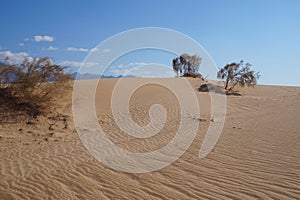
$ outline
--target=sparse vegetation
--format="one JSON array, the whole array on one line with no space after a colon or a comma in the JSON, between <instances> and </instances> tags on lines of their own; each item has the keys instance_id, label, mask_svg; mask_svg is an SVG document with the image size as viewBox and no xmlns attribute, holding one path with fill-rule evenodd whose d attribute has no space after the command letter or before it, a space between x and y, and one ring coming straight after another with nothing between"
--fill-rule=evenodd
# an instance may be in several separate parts
<instances>
[{"instance_id":1,"label":"sparse vegetation","mask_svg":"<svg viewBox=\"0 0 300 200\"><path fill-rule=\"evenodd\" d=\"M51 59L47 57L41 58L36 58L31 61L26 58L19 66L15 65L9 64L8 60L0 65L0 83L1 101L5 101L12 105L17 109L21 110L25 110L32 115L36 115L41 113L47 109L53 103L52 101L54 97L60 94L63 94L64 90L71 86L70 85L69 82L72 78L70 74L65 72L65 67L57 65L53 65Z\"/></svg>"},{"instance_id":2,"label":"sparse vegetation","mask_svg":"<svg viewBox=\"0 0 300 200\"><path fill-rule=\"evenodd\" d=\"M190 55L185 53L180 56L173 59L172 62L174 72L178 75L176 76L194 77L194 78L198 77L202 78L201 74L199 72L199 68L202 59L197 55L190 56Z\"/></svg>"},{"instance_id":3,"label":"sparse vegetation","mask_svg":"<svg viewBox=\"0 0 300 200\"><path fill-rule=\"evenodd\" d=\"M236 85L240 85L241 87L248 86L253 86L257 84L257 80L260 76L259 72L256 72L250 69L251 65L250 63L246 63L245 65L243 60L238 63L234 62L229 64L227 64L222 68L219 71L217 75L218 78L223 80L224 82L224 86L225 90L230 91L234 90L233 89Z\"/></svg>"}]
</instances>

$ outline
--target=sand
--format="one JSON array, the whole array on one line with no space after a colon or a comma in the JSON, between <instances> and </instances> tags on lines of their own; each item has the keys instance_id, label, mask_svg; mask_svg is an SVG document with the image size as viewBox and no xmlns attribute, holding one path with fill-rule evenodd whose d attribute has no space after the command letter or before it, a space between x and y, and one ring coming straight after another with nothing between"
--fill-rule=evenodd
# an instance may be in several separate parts
<instances>
[{"instance_id":1,"label":"sand","mask_svg":"<svg viewBox=\"0 0 300 200\"><path fill-rule=\"evenodd\" d=\"M254 88L237 88L243 96L227 96L227 113L223 131L215 147L205 158L199 159L198 154L206 132L210 123L217 123L217 119L211 120L210 95L205 92L199 92L198 88L203 83L198 79L189 79L196 95L201 109L201 116L196 116L193 120L199 120L200 126L196 136L188 150L177 160L165 168L147 173L127 173L112 169L95 159L83 145L76 132L72 118L71 101L71 93L61 99L59 110L33 119L9 118L6 112L1 107L0 136L0 199L300 199L300 87L266 86L258 85ZM96 114L103 129L109 138L118 146L133 152L149 152L165 146L175 135L180 117L179 104L174 95L167 89L157 85L147 85L138 89L133 95L130 101L130 113L134 121L141 126L147 125L150 121L148 110L152 104L162 104L168 113L166 125L158 134L148 139L141 139L126 135L115 124L110 107L112 90L118 79L102 79L96 94ZM139 79L127 79L132 82Z\"/></svg>"}]
</instances>

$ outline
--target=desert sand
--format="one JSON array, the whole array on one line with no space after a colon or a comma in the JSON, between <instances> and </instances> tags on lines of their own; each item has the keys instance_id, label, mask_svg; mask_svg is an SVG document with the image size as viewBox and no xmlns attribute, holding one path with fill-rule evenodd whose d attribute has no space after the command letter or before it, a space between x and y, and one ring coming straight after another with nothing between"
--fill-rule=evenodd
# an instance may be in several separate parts
<instances>
[{"instance_id":1,"label":"desert sand","mask_svg":"<svg viewBox=\"0 0 300 200\"><path fill-rule=\"evenodd\" d=\"M71 92L65 97L59 100L59 108L45 115L30 119L10 116L4 105L1 105L0 132L0 199L217 199L300 199L300 87L274 86L268 86L258 85L253 88L238 88L242 96L227 96L227 111L225 124L221 135L214 149L205 158L199 159L198 154L206 132L210 123L217 123L212 119L210 105L210 97L208 93L198 91L199 86L203 83L200 79L189 79L197 97L201 111L201 116L194 120L199 120L200 126L195 139L186 152L177 160L165 168L150 173L127 173L111 169L95 159L82 144L76 132L72 118ZM134 121L141 126L147 125L150 121L148 110L152 104L161 104L166 110L168 115L166 124L159 134L147 139L138 139L127 135L118 128L114 121L110 107L112 90L118 79L102 79L96 94L96 114L103 129L110 139L118 146L133 152L146 152L161 148L171 140L178 128L178 122L180 118L179 104L175 96L164 87L157 85L146 85L136 90L130 101L130 113ZM126 81L134 81L138 80L133 78Z\"/></svg>"}]
</instances>

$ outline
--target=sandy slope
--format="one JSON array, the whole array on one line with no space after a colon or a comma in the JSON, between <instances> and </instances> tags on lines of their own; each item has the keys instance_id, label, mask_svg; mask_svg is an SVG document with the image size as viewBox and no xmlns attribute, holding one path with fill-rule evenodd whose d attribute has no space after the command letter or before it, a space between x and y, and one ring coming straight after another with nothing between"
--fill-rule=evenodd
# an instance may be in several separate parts
<instances>
[{"instance_id":1,"label":"sandy slope","mask_svg":"<svg viewBox=\"0 0 300 200\"><path fill-rule=\"evenodd\" d=\"M54 113L35 119L31 119L32 123L25 120L19 123L9 120L2 110L0 126L0 199L300 199L300 87L281 87L261 86L239 89L243 96L227 96L227 115L225 125L221 136L212 152L205 158L199 159L198 154L209 123L216 123L210 121L210 99L207 93L201 93L196 90L202 82L196 79L190 79L191 84L195 91L202 111L199 131L188 151L176 161L167 167L154 172L141 174L133 174L116 171L105 166L92 157L82 144L74 129L71 117L70 97L61 100L60 115ZM134 93L130 102L131 117L139 124L143 126L150 122L148 111L151 105L158 103L163 105L168 113L167 122L164 128L158 135L145 139L138 139L123 133L115 124L109 107L111 92L118 79L107 79L101 81L96 97L96 109L99 122L111 140L121 147L134 152L146 152L158 149L167 144L174 135L178 127L178 121L180 117L178 102L172 93L159 85L148 85L140 88Z\"/></svg>"}]
</instances>

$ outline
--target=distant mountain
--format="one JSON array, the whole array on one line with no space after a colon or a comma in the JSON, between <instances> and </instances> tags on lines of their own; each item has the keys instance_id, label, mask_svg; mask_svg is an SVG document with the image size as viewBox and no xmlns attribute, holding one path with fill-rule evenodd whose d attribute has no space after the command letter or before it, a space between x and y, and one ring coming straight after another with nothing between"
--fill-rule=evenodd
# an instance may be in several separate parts
<instances>
[{"instance_id":1,"label":"distant mountain","mask_svg":"<svg viewBox=\"0 0 300 200\"><path fill-rule=\"evenodd\" d=\"M120 76L118 77L125 78L139 78L137 76L131 75L127 75L125 76Z\"/></svg>"},{"instance_id":2,"label":"distant mountain","mask_svg":"<svg viewBox=\"0 0 300 200\"><path fill-rule=\"evenodd\" d=\"M100 77L99 75L90 73L81 73L75 72L71 74L72 78L76 79L77 80L82 80L95 79L99 79ZM15 74L11 73L6 73L1 75L7 77L6 81L7 80L10 80L2 83L6 83L15 80L16 77ZM136 77L131 75L125 76L121 76L123 75L118 76L114 76L110 75L111 76L103 76L100 78L134 78ZM6 64L1 62L0 63L0 69L6 66Z\"/></svg>"},{"instance_id":3,"label":"distant mountain","mask_svg":"<svg viewBox=\"0 0 300 200\"><path fill-rule=\"evenodd\" d=\"M72 77L77 80L92 79L98 79L99 77L99 75L90 73L86 73L82 74L77 72L75 72L71 74Z\"/></svg>"},{"instance_id":4,"label":"distant mountain","mask_svg":"<svg viewBox=\"0 0 300 200\"><path fill-rule=\"evenodd\" d=\"M90 73L83 73L75 72L71 74L72 77L77 80L82 80L95 79L99 79L100 77L99 75ZM135 76L130 75L126 76L118 75L120 76L115 76L109 75L111 76L107 76L103 75L105 76L101 76L101 78L135 78Z\"/></svg>"}]
</instances>

